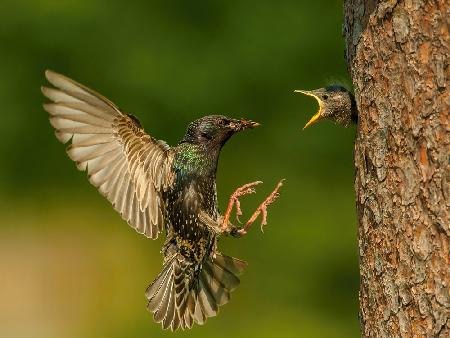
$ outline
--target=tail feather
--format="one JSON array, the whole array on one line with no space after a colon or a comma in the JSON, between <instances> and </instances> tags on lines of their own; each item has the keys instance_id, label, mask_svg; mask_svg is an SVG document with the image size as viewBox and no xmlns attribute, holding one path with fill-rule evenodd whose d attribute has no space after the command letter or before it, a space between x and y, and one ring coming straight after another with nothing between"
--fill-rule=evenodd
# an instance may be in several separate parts
<instances>
[{"instance_id":1,"label":"tail feather","mask_svg":"<svg viewBox=\"0 0 450 338\"><path fill-rule=\"evenodd\" d=\"M163 329L166 329L173 325L175 313L175 296L176 296L175 292L170 292L169 295L169 299L167 305L167 310L166 310L162 324Z\"/></svg>"},{"instance_id":2,"label":"tail feather","mask_svg":"<svg viewBox=\"0 0 450 338\"><path fill-rule=\"evenodd\" d=\"M247 266L247 262L244 261L239 259L221 254L218 253L214 259L214 263L234 274L239 275L244 271Z\"/></svg>"},{"instance_id":3,"label":"tail feather","mask_svg":"<svg viewBox=\"0 0 450 338\"><path fill-rule=\"evenodd\" d=\"M202 325L205 323L206 319L206 317L202 310L202 308L199 301L197 301L195 305L194 320L197 324Z\"/></svg>"},{"instance_id":4,"label":"tail feather","mask_svg":"<svg viewBox=\"0 0 450 338\"><path fill-rule=\"evenodd\" d=\"M154 314L154 320L162 324L163 329L171 328L174 332L177 328L188 329L193 326L194 322L200 325L204 324L207 318L216 316L219 310L219 306L226 304L230 298L230 292L236 288L240 282L237 276L243 271L247 263L235 258L216 253L215 257L205 261L199 274L195 274L190 264L180 255L176 255L166 262L162 271L151 285L145 290L148 301L147 309Z\"/></svg>"},{"instance_id":5,"label":"tail feather","mask_svg":"<svg viewBox=\"0 0 450 338\"><path fill-rule=\"evenodd\" d=\"M184 312L184 315L181 315L181 323L183 323L186 328L190 329L193 325L194 321L195 305L195 297L194 290L191 290L187 298L184 308L182 308ZM183 314L182 310L180 308L180 313ZM183 321L184 318L184 323Z\"/></svg>"},{"instance_id":6,"label":"tail feather","mask_svg":"<svg viewBox=\"0 0 450 338\"><path fill-rule=\"evenodd\" d=\"M187 305L184 309L184 313L180 311L180 325L183 330L186 328L190 329L194 323L194 314L195 302L193 294L193 292L191 291L186 302L187 304L185 305Z\"/></svg>"},{"instance_id":7,"label":"tail feather","mask_svg":"<svg viewBox=\"0 0 450 338\"><path fill-rule=\"evenodd\" d=\"M212 317L217 315L218 309L218 305L215 300L209 289L209 285L204 283L204 274L201 274L200 278L199 285L198 299L201 306L202 310L206 317Z\"/></svg>"},{"instance_id":8,"label":"tail feather","mask_svg":"<svg viewBox=\"0 0 450 338\"><path fill-rule=\"evenodd\" d=\"M160 305L167 288L169 280L171 276L172 266L167 266L147 289L146 292L146 296L149 301L147 307L149 311L153 312L157 311Z\"/></svg>"},{"instance_id":9,"label":"tail feather","mask_svg":"<svg viewBox=\"0 0 450 338\"><path fill-rule=\"evenodd\" d=\"M223 288L229 291L236 289L240 285L240 281L236 274L216 263L217 261L216 259L213 263L205 264L206 268L203 273L209 273L210 278L214 279L222 286L217 288L219 289Z\"/></svg>"},{"instance_id":10,"label":"tail feather","mask_svg":"<svg viewBox=\"0 0 450 338\"><path fill-rule=\"evenodd\" d=\"M163 297L158 308L154 314L154 320L157 322L162 322L165 317L169 306L169 302L172 296L173 281L173 277L172 276L169 280L167 287L165 288Z\"/></svg>"},{"instance_id":11,"label":"tail feather","mask_svg":"<svg viewBox=\"0 0 450 338\"><path fill-rule=\"evenodd\" d=\"M218 279L214 278L212 269L209 264L204 266L205 272L201 277L203 284L207 286L209 290L208 290L210 294L214 297L215 302L220 306L225 304L229 301L230 297L230 290L227 289L225 285L221 283Z\"/></svg>"}]
</instances>

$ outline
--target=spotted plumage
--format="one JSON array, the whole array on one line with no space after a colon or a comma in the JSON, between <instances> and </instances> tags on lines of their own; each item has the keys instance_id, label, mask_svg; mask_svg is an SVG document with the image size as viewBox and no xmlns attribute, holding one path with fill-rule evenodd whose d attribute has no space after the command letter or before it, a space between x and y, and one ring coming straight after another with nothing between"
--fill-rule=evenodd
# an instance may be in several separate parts
<instances>
[{"instance_id":1,"label":"spotted plumage","mask_svg":"<svg viewBox=\"0 0 450 338\"><path fill-rule=\"evenodd\" d=\"M80 170L87 171L89 180L136 231L154 239L164 230L167 236L162 251L164 258L162 271L146 291L149 311L153 312L155 321L160 322L164 328L175 330L179 328L191 328L194 323L203 324L207 318L217 314L219 306L228 302L232 291L239 285L239 275L247 265L244 261L221 254L217 249L217 238L224 230L218 210L215 178L219 153L223 145L236 132L258 125L250 121L233 119L217 115L207 116L191 123L184 137L177 146L171 148L165 142L157 140L145 133L137 118L123 112L112 102L90 89L64 76L48 70L45 75L54 88L42 87L43 94L53 102L43 105L49 114L57 138L63 143L71 142L66 152Z\"/></svg>"}]
</instances>

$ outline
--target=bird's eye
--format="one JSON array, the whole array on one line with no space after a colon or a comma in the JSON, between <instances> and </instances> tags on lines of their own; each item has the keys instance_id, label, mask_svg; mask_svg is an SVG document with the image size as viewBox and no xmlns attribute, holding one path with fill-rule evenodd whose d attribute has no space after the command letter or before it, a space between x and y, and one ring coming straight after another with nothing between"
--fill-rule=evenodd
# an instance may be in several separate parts
<instances>
[{"instance_id":1,"label":"bird's eye","mask_svg":"<svg viewBox=\"0 0 450 338\"><path fill-rule=\"evenodd\" d=\"M328 95L325 94L321 97L325 100L329 99L328 98Z\"/></svg>"},{"instance_id":2,"label":"bird's eye","mask_svg":"<svg viewBox=\"0 0 450 338\"><path fill-rule=\"evenodd\" d=\"M228 125L228 121L226 120L219 120L219 125L223 127Z\"/></svg>"}]
</instances>

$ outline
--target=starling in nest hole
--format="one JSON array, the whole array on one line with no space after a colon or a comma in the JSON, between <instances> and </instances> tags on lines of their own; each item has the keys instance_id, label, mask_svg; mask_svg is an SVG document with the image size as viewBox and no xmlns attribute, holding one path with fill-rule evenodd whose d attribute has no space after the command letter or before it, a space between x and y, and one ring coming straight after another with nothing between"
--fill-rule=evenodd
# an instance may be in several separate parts
<instances>
[{"instance_id":1,"label":"starling in nest hole","mask_svg":"<svg viewBox=\"0 0 450 338\"><path fill-rule=\"evenodd\" d=\"M315 98L319 104L319 108L317 112L308 122L303 129L304 129L317 122L323 119L327 119L346 127L353 123L357 123L358 116L355 99L352 93L344 87L340 85L332 85L330 86L310 91L302 90L295 90L295 91Z\"/></svg>"},{"instance_id":2,"label":"starling in nest hole","mask_svg":"<svg viewBox=\"0 0 450 338\"><path fill-rule=\"evenodd\" d=\"M236 227L229 222L230 216L234 205L238 217L241 213L238 197L254 192L254 187L261 182L250 183L236 190L231 197L225 216L219 215L216 188L216 169L221 148L234 133L256 127L258 123L243 119L234 119L217 115L203 117L189 124L185 135L176 147L171 147L145 133L136 117L122 112L114 103L92 90L64 76L48 70L45 75L54 88L42 87L43 94L53 102L44 104L45 109L50 115L50 121L55 129L56 137L63 143L71 142L66 152L80 170L87 171L89 180L136 231L154 240L164 230L167 236L161 251L164 257L162 271L146 290L149 310L164 329L191 328L194 323L203 324L207 318L217 315L219 307L229 301L231 292L240 284L238 276L246 266L246 262L220 253L217 249L217 238L224 233L239 237L245 235L252 223L262 214L261 227L266 223L266 209L277 197L282 181L261 204L243 227Z\"/></svg>"}]
</instances>

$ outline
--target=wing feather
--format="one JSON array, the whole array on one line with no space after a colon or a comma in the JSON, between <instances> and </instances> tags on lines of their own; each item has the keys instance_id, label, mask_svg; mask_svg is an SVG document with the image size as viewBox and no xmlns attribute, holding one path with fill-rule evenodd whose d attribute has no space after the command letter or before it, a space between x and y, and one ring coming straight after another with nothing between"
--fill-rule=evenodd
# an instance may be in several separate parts
<instances>
[{"instance_id":1,"label":"wing feather","mask_svg":"<svg viewBox=\"0 0 450 338\"><path fill-rule=\"evenodd\" d=\"M94 91L60 74L46 70L46 78L56 88L42 87L42 93L52 102L44 104L44 108L50 115L50 122L55 129L55 136L63 143L71 142L66 152L80 170L87 170L90 183L98 189L129 224L139 232L155 239L164 227L162 194L170 185L173 180L172 167L173 156L170 148L162 141L158 141L145 133L137 119L123 112L111 101Z\"/></svg>"}]
</instances>

